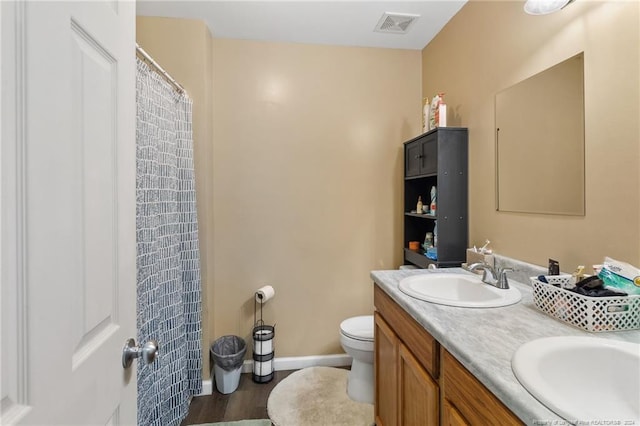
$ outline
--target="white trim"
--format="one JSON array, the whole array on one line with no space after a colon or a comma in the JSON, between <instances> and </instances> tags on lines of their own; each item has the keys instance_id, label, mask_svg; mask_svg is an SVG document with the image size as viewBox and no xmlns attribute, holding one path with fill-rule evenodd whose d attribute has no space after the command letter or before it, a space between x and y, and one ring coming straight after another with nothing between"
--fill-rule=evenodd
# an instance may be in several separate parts
<instances>
[{"instance_id":1,"label":"white trim","mask_svg":"<svg viewBox=\"0 0 640 426\"><path fill-rule=\"evenodd\" d=\"M203 380L202 390L203 391L199 394L195 396L211 395L212 393L213 382L212 378L207 380Z\"/></svg>"},{"instance_id":2,"label":"white trim","mask_svg":"<svg viewBox=\"0 0 640 426\"><path fill-rule=\"evenodd\" d=\"M315 366L342 367L351 365L352 359L348 354L334 354L336 355L313 356L274 358L274 371L287 370L295 370Z\"/></svg>"},{"instance_id":3,"label":"white trim","mask_svg":"<svg viewBox=\"0 0 640 426\"><path fill-rule=\"evenodd\" d=\"M338 367L351 366L352 358L346 354L335 354L333 355L325 355L294 357L288 357L274 358L274 371L291 370L298 370L304 368L318 366ZM213 379L203 380L202 393L197 396L213 394ZM253 368L253 360L245 360L242 367L242 373L251 373Z\"/></svg>"},{"instance_id":4,"label":"white trim","mask_svg":"<svg viewBox=\"0 0 640 426\"><path fill-rule=\"evenodd\" d=\"M2 2L0 22L2 46L0 56L0 66L3 72L2 95L0 160L2 167L0 178L1 205L0 220L2 230L1 259L2 272L1 280L3 309L0 322L3 322L1 357L3 366L12 366L12 373L2 377L2 397L0 405L0 424L17 424L32 409L29 405L28 322L26 232L26 89L26 14L24 2Z\"/></svg>"},{"instance_id":5,"label":"white trim","mask_svg":"<svg viewBox=\"0 0 640 426\"><path fill-rule=\"evenodd\" d=\"M253 368L253 360L244 360L244 362L242 368L242 373L251 373ZM275 367L275 362L277 358L274 358L274 371L276 370Z\"/></svg>"}]
</instances>

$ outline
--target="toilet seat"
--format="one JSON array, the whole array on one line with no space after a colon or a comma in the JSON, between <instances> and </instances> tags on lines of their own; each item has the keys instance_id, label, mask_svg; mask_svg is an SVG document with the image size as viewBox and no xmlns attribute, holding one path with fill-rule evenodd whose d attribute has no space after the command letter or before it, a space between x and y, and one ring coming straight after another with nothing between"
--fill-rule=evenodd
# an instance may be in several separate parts
<instances>
[{"instance_id":1,"label":"toilet seat","mask_svg":"<svg viewBox=\"0 0 640 426\"><path fill-rule=\"evenodd\" d=\"M367 315L365 316L360 316L349 318L343 321L340 326L341 333L347 337L356 340L368 342L373 342L374 338L374 320L372 315Z\"/></svg>"}]
</instances>

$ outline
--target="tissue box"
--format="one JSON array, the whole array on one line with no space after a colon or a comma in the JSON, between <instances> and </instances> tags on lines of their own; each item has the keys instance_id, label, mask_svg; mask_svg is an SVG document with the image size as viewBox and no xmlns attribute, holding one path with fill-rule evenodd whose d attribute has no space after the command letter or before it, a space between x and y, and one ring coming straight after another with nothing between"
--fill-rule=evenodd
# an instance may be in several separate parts
<instances>
[{"instance_id":1,"label":"tissue box","mask_svg":"<svg viewBox=\"0 0 640 426\"><path fill-rule=\"evenodd\" d=\"M474 263L483 262L493 267L494 265L494 256L491 254L484 254L476 252L472 249L466 249L466 261L467 265Z\"/></svg>"}]
</instances>

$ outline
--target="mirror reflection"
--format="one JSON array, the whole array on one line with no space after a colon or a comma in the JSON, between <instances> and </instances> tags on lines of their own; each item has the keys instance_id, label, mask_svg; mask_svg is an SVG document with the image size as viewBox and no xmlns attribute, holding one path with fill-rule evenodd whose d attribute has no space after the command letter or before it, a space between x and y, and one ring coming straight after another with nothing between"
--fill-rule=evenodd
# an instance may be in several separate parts
<instances>
[{"instance_id":1,"label":"mirror reflection","mask_svg":"<svg viewBox=\"0 0 640 426\"><path fill-rule=\"evenodd\" d=\"M496 116L497 208L501 211L571 215L584 215L584 65L583 52L496 94L495 100Z\"/></svg>"}]
</instances>

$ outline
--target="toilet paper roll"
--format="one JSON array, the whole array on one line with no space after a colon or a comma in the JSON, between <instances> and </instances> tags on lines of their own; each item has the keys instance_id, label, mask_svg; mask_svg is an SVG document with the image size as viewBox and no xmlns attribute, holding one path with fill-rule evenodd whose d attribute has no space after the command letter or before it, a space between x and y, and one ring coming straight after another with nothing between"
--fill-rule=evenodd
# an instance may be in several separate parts
<instances>
[{"instance_id":1,"label":"toilet paper roll","mask_svg":"<svg viewBox=\"0 0 640 426\"><path fill-rule=\"evenodd\" d=\"M254 361L253 368L253 373L259 376L266 376L272 373L273 371L273 360L272 360L264 362Z\"/></svg>"},{"instance_id":2,"label":"toilet paper roll","mask_svg":"<svg viewBox=\"0 0 640 426\"><path fill-rule=\"evenodd\" d=\"M275 293L275 291L272 286L267 285L260 288L256 291L255 295L255 299L257 303L262 304L274 297Z\"/></svg>"},{"instance_id":3,"label":"toilet paper roll","mask_svg":"<svg viewBox=\"0 0 640 426\"><path fill-rule=\"evenodd\" d=\"M256 355L265 355L271 353L273 350L273 339L269 340L263 341L254 341L254 351Z\"/></svg>"}]
</instances>

